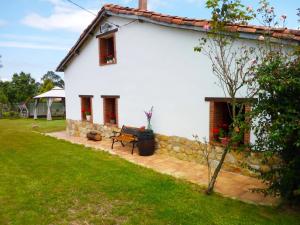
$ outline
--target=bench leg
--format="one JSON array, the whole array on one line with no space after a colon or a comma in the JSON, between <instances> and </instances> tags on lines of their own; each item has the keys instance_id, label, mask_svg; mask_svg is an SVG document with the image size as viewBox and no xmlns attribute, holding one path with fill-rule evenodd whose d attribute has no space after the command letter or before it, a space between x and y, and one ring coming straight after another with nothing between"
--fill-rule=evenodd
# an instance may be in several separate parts
<instances>
[{"instance_id":1,"label":"bench leg","mask_svg":"<svg viewBox=\"0 0 300 225\"><path fill-rule=\"evenodd\" d=\"M133 142L132 148L132 152L131 152L133 156L133 154L135 146L135 142Z\"/></svg>"},{"instance_id":2,"label":"bench leg","mask_svg":"<svg viewBox=\"0 0 300 225\"><path fill-rule=\"evenodd\" d=\"M111 147L112 150L115 142L115 140L114 139L113 139Z\"/></svg>"},{"instance_id":3,"label":"bench leg","mask_svg":"<svg viewBox=\"0 0 300 225\"><path fill-rule=\"evenodd\" d=\"M125 145L121 140L121 143L122 147L125 147Z\"/></svg>"}]
</instances>

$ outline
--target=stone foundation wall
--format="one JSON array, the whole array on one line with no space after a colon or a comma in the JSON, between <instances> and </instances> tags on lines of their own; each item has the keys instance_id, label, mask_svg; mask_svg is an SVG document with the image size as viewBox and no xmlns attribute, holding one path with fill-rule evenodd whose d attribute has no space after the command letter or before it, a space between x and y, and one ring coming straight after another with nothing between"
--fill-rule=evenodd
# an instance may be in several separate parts
<instances>
[{"instance_id":1,"label":"stone foundation wall","mask_svg":"<svg viewBox=\"0 0 300 225\"><path fill-rule=\"evenodd\" d=\"M195 141L180 137L174 136L168 136L157 134L155 139L156 143L156 154L163 154L172 156L177 158L183 160L194 162L206 165L206 161L203 152L203 148L205 148L205 145L200 143L200 145ZM224 162L223 169L229 171L246 175L255 176L255 173L248 167L255 169L264 169L261 163L261 158L259 154L255 153L243 152L239 152L232 150L227 155ZM83 121L67 120L67 131L70 135L75 136L86 137L87 132L92 130L96 130L101 132L103 137L108 138L111 136L113 131L118 131L121 129L117 128L103 125L95 124ZM223 150L221 146L216 146L216 148L209 147L210 151L210 160L213 167L216 167L221 157Z\"/></svg>"},{"instance_id":2,"label":"stone foundation wall","mask_svg":"<svg viewBox=\"0 0 300 225\"><path fill-rule=\"evenodd\" d=\"M73 136L82 137L86 137L86 135L89 131L94 130L100 131L103 137L108 138L113 135L113 131L117 131L121 130L118 128L104 125L89 123L91 122L81 121L71 120L67 120L67 131L69 135Z\"/></svg>"},{"instance_id":3,"label":"stone foundation wall","mask_svg":"<svg viewBox=\"0 0 300 225\"><path fill-rule=\"evenodd\" d=\"M204 153L205 144L201 143L185 138L174 136L168 136L156 134L156 142L157 146L156 153L161 154L166 154L175 157L179 159L198 163L206 165L206 161ZM227 171L244 174L244 175L257 176L251 169L264 169L261 162L262 158L258 153L243 152L239 152L234 149L227 154L222 168ZM210 157L210 161L213 168L215 168L218 164L223 152L223 147L219 146L215 146L213 149L212 146L208 146L208 150Z\"/></svg>"}]
</instances>

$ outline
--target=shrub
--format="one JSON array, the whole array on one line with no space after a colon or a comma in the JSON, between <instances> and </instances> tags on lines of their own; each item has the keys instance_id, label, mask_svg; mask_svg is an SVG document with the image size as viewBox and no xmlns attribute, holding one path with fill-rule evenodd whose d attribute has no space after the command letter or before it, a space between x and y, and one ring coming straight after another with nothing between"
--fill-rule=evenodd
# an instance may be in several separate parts
<instances>
[{"instance_id":1,"label":"shrub","mask_svg":"<svg viewBox=\"0 0 300 225\"><path fill-rule=\"evenodd\" d=\"M19 113L14 111L10 111L8 112L3 112L2 115L3 118L8 118L12 119L19 118Z\"/></svg>"},{"instance_id":2,"label":"shrub","mask_svg":"<svg viewBox=\"0 0 300 225\"><path fill-rule=\"evenodd\" d=\"M300 109L300 55L295 55L292 59L281 56L280 53L273 54L266 57L260 65L256 69L256 80L259 86L259 92L258 101L255 103L253 111L253 118L256 122L253 128L257 138L254 149L265 153L265 163L268 164L274 156L279 157L280 161L274 166L271 165L269 170L261 172L261 178L270 186L264 192L271 194L280 194L285 200L300 202Z\"/></svg>"}]
</instances>

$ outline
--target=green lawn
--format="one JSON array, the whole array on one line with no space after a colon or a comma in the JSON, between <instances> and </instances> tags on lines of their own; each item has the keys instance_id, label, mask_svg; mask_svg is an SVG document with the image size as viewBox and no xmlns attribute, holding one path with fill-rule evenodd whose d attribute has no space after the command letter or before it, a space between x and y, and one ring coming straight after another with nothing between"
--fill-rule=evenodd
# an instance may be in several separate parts
<instances>
[{"instance_id":1,"label":"green lawn","mask_svg":"<svg viewBox=\"0 0 300 225\"><path fill-rule=\"evenodd\" d=\"M0 120L0 224L19 224L23 225L46 224L165 224L226 224L230 225L239 224L300 224L300 216L296 213L268 207L255 206L215 195L207 196L196 186L130 163L116 156L112 156L103 152L96 152L82 146L72 144L42 135L34 131L42 132L59 130L64 128L65 124L63 120L49 122L42 120L35 122L31 120ZM39 127L34 126L36 123Z\"/></svg>"}]
</instances>

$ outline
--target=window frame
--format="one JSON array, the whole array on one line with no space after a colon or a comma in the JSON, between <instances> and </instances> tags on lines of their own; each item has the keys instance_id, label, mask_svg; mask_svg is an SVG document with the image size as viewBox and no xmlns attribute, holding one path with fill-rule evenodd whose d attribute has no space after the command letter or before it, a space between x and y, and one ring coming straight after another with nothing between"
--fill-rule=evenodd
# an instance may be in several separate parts
<instances>
[{"instance_id":1,"label":"window frame","mask_svg":"<svg viewBox=\"0 0 300 225\"><path fill-rule=\"evenodd\" d=\"M230 104L231 100L230 98L214 97L205 97L205 101L208 102L209 102L209 142L211 143L218 144L222 145L223 144L214 141L213 130L215 128L216 124L215 120L216 114L216 104L219 103L223 103ZM249 144L250 142L250 130L244 133L244 144ZM244 105L244 108L245 114L251 111L251 104L248 103ZM238 98L236 99L238 102L242 102L248 100L250 99L242 98ZM249 118L245 117L245 121L249 121Z\"/></svg>"},{"instance_id":2,"label":"window frame","mask_svg":"<svg viewBox=\"0 0 300 225\"><path fill-rule=\"evenodd\" d=\"M97 36L98 40L98 48L99 66L104 66L113 65L117 64L117 59L116 42L116 30L113 30L108 32L104 34L102 34ZM103 49L103 41L104 39L108 39L111 38L113 39L113 44L114 52L113 50L114 58L114 62L110 63L106 63L103 61L103 57L105 57L101 54L103 54L102 47Z\"/></svg>"},{"instance_id":3,"label":"window frame","mask_svg":"<svg viewBox=\"0 0 300 225\"><path fill-rule=\"evenodd\" d=\"M79 95L81 104L81 121L83 121L93 123L93 95ZM84 98L85 99L89 99L90 103L91 119L90 121L87 121L86 116L83 111Z\"/></svg>"},{"instance_id":4,"label":"window frame","mask_svg":"<svg viewBox=\"0 0 300 225\"><path fill-rule=\"evenodd\" d=\"M118 114L119 108L118 103L120 96L116 95L101 95L101 97L103 100L103 124L107 126L119 127L119 112ZM114 99L115 116L116 123L114 124L111 123L107 121L106 110L106 101L109 99Z\"/></svg>"}]
</instances>

